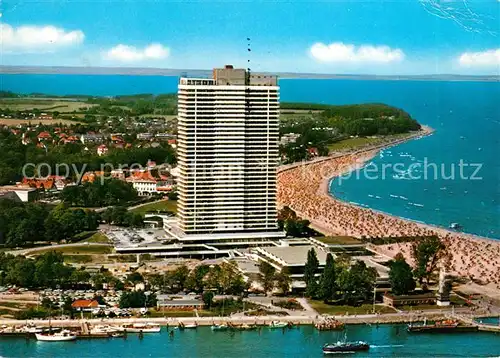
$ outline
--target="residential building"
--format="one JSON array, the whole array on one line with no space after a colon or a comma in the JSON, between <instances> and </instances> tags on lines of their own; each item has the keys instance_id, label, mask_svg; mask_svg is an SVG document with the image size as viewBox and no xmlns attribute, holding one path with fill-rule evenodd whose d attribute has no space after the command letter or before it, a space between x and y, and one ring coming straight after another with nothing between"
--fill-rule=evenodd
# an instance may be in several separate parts
<instances>
[{"instance_id":1,"label":"residential building","mask_svg":"<svg viewBox=\"0 0 500 358\"><path fill-rule=\"evenodd\" d=\"M77 311L85 311L89 312L95 309L99 308L99 304L96 300L82 299L77 299L72 303L71 307Z\"/></svg>"},{"instance_id":2,"label":"residential building","mask_svg":"<svg viewBox=\"0 0 500 358\"><path fill-rule=\"evenodd\" d=\"M279 112L279 89L276 76L252 75L244 69L235 69L231 66L213 70L213 79L181 78L179 83L178 104L178 137L177 144L179 173L178 182L179 199L178 204L179 222L168 227L167 231L182 242L201 242L215 245L223 243L227 246L252 246L283 237L284 233L278 230L276 215L276 167L278 162Z\"/></svg>"},{"instance_id":3,"label":"residential building","mask_svg":"<svg viewBox=\"0 0 500 358\"><path fill-rule=\"evenodd\" d=\"M105 136L101 134L89 133L81 135L80 139L83 144L94 143L103 143L105 139Z\"/></svg>"},{"instance_id":4,"label":"residential building","mask_svg":"<svg viewBox=\"0 0 500 358\"><path fill-rule=\"evenodd\" d=\"M140 140L149 140L153 138L155 136L151 133L141 133L137 134L137 139Z\"/></svg>"},{"instance_id":5,"label":"residential building","mask_svg":"<svg viewBox=\"0 0 500 358\"><path fill-rule=\"evenodd\" d=\"M98 156L101 156L107 154L108 150L108 147L105 145L103 144L97 147L97 152Z\"/></svg>"}]
</instances>

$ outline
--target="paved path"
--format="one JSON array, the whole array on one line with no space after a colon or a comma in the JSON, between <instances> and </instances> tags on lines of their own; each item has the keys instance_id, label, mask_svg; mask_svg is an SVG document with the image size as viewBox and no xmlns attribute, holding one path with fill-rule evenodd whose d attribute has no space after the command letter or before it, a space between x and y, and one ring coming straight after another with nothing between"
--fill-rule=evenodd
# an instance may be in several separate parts
<instances>
[{"instance_id":1,"label":"paved path","mask_svg":"<svg viewBox=\"0 0 500 358\"><path fill-rule=\"evenodd\" d=\"M318 312L308 303L307 299L303 298L296 298L296 299L302 306L310 316L314 316L318 315Z\"/></svg>"},{"instance_id":2,"label":"paved path","mask_svg":"<svg viewBox=\"0 0 500 358\"><path fill-rule=\"evenodd\" d=\"M37 247L19 250L14 250L5 252L14 255L28 255L36 252L37 251L41 251L51 249L57 249L67 247L75 247L73 248L92 246L100 246L113 247L113 244L103 243L92 243L86 242L82 243L61 244L42 246Z\"/></svg>"}]
</instances>

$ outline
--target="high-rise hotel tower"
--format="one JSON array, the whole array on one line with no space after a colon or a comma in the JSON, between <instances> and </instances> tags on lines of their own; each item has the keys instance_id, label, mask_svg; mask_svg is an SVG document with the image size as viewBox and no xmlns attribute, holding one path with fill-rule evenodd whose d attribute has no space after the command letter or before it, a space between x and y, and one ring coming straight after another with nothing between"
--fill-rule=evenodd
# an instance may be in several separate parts
<instances>
[{"instance_id":1,"label":"high-rise hotel tower","mask_svg":"<svg viewBox=\"0 0 500 358\"><path fill-rule=\"evenodd\" d=\"M231 66L219 69L213 69L213 79L181 78L179 83L178 100L178 165L179 169L178 186L179 197L178 201L179 231L183 234L179 237L182 241L197 242L255 243L285 236L277 228L276 189L276 169L278 162L279 118L279 89L276 76L251 74L244 69L236 69Z\"/></svg>"}]
</instances>

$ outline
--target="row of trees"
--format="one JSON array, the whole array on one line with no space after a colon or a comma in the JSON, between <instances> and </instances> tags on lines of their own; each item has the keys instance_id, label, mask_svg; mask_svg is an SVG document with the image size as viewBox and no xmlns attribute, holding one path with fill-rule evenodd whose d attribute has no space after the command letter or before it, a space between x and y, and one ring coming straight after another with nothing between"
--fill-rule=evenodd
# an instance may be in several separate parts
<instances>
[{"instance_id":1,"label":"row of trees","mask_svg":"<svg viewBox=\"0 0 500 358\"><path fill-rule=\"evenodd\" d=\"M42 204L36 203L20 203L10 200L4 199L0 199L0 244L11 247L29 245L39 241L59 241L64 239L68 239L81 232L96 230L100 219L98 214L91 210L73 209L68 208L65 204L61 204L52 209Z\"/></svg>"},{"instance_id":2,"label":"row of trees","mask_svg":"<svg viewBox=\"0 0 500 358\"><path fill-rule=\"evenodd\" d=\"M315 250L311 249L308 253L307 260L304 271L304 280L306 284L306 295L315 299L320 299L327 303L334 302L339 302L350 305L357 305L369 299L373 291L377 275L376 269L367 267L363 261L357 261L351 266L349 260L343 260L340 262L336 263L331 253L327 253L326 263L322 274L318 276L319 266L319 261Z\"/></svg>"},{"instance_id":3,"label":"row of trees","mask_svg":"<svg viewBox=\"0 0 500 358\"><path fill-rule=\"evenodd\" d=\"M129 227L144 227L144 222L141 214L129 212L125 207L110 207L100 214L92 210L76 208L70 208L67 204L61 203L54 208L38 203L21 203L6 199L0 199L0 244L7 247L30 246L37 242L58 242L71 240L77 234L84 232L97 230L100 221L110 224Z\"/></svg>"},{"instance_id":4,"label":"row of trees","mask_svg":"<svg viewBox=\"0 0 500 358\"><path fill-rule=\"evenodd\" d=\"M0 253L0 286L7 285L15 285L19 287L32 288L52 288L82 284L88 284L90 277L89 273L83 270L78 270L71 266L65 265L62 254L51 251L32 259L20 255L16 256L3 253Z\"/></svg>"},{"instance_id":5,"label":"row of trees","mask_svg":"<svg viewBox=\"0 0 500 358\"><path fill-rule=\"evenodd\" d=\"M234 263L230 262L224 262L220 264L211 266L204 265L200 265L191 271L185 266L181 266L175 270L160 274L153 274L148 276L147 279L152 288L168 293L189 292L194 292L201 294L206 290L210 290L220 294L238 295L243 293L248 287L248 285Z\"/></svg>"},{"instance_id":6,"label":"row of trees","mask_svg":"<svg viewBox=\"0 0 500 358\"><path fill-rule=\"evenodd\" d=\"M320 113L311 113L300 118L283 121L280 130L281 135L288 133L296 133L300 135L295 142L280 146L280 153L285 156L287 162L295 162L310 158L309 149L316 148L320 157L329 153L328 145L350 136L364 136L385 135L403 133L420 129L421 125L403 110L383 104L360 104L358 105L324 106L319 106L314 109L323 109Z\"/></svg>"},{"instance_id":7,"label":"row of trees","mask_svg":"<svg viewBox=\"0 0 500 358\"><path fill-rule=\"evenodd\" d=\"M98 177L95 182L85 182L84 184L76 186L66 186L60 194L60 199L64 202L74 206L93 207L101 207L113 205L122 205L137 199L138 195L137 191L133 188L131 184L118 179L109 178L101 181Z\"/></svg>"}]
</instances>

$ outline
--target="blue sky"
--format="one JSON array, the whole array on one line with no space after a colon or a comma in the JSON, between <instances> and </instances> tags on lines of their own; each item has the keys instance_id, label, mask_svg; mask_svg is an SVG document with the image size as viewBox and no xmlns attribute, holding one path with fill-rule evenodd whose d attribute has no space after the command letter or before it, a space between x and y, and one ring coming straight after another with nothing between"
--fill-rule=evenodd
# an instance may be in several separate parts
<instances>
[{"instance_id":1,"label":"blue sky","mask_svg":"<svg viewBox=\"0 0 500 358\"><path fill-rule=\"evenodd\" d=\"M1 4L1 64L10 65L118 66L205 69L229 63L246 68L249 58L251 70L332 73L405 74L459 73L468 74L500 74L500 0L456 0L328 1L220 1L76 0L4 0ZM247 37L251 39L251 52L247 52Z\"/></svg>"}]
</instances>

